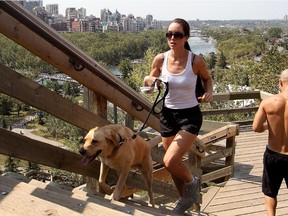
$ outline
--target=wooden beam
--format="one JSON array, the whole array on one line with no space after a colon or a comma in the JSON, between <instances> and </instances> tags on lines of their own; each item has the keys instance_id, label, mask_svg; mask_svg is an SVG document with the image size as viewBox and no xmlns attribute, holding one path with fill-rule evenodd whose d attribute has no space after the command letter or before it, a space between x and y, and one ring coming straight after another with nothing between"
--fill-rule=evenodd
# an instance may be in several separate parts
<instances>
[{"instance_id":1,"label":"wooden beam","mask_svg":"<svg viewBox=\"0 0 288 216\"><path fill-rule=\"evenodd\" d=\"M260 99L262 100L267 97L274 95L272 94L267 92L261 91L260 92Z\"/></svg>"},{"instance_id":2,"label":"wooden beam","mask_svg":"<svg viewBox=\"0 0 288 216\"><path fill-rule=\"evenodd\" d=\"M89 164L85 166L81 163L82 157L81 155L46 143L31 139L25 136L0 128L0 153L5 155L33 162L51 167L58 169L64 170L75 173L99 179L100 161L96 160ZM154 179L153 182L153 190L155 193L168 195L172 197L178 198L178 194L176 189L174 185ZM140 173L134 172L130 172L126 182L128 186L138 188L143 190L147 190L144 178ZM116 183L117 176L116 171L110 170L107 177L107 181L112 183Z\"/></svg>"},{"instance_id":3,"label":"wooden beam","mask_svg":"<svg viewBox=\"0 0 288 216\"><path fill-rule=\"evenodd\" d=\"M154 146L151 150L151 152L152 160L160 164L163 164L163 158L165 153L164 150L163 146L162 145L160 146Z\"/></svg>"},{"instance_id":4,"label":"wooden beam","mask_svg":"<svg viewBox=\"0 0 288 216\"><path fill-rule=\"evenodd\" d=\"M78 127L83 129L88 130L96 126L103 126L110 123L110 122L99 116L90 112L84 108L75 104L71 101L54 92L43 86L25 77L11 69L1 64L0 65L0 92L4 93L34 107L44 111L58 118L77 126Z\"/></svg>"},{"instance_id":5,"label":"wooden beam","mask_svg":"<svg viewBox=\"0 0 288 216\"><path fill-rule=\"evenodd\" d=\"M232 148L233 150L232 154L230 156L226 157L225 161L225 165L228 166L232 166L232 172L231 176L227 176L225 177L225 181L229 180L229 179L234 173L234 165L235 155L235 151L236 145L235 136L231 137L230 137L226 139L226 147L228 148Z\"/></svg>"},{"instance_id":6,"label":"wooden beam","mask_svg":"<svg viewBox=\"0 0 288 216\"><path fill-rule=\"evenodd\" d=\"M216 130L210 132L204 135L199 135L198 137L205 145L206 146L212 145L212 144L224 139L226 139L230 137L235 136L239 134L239 125L235 125L237 124L233 125L230 125L224 126Z\"/></svg>"},{"instance_id":7,"label":"wooden beam","mask_svg":"<svg viewBox=\"0 0 288 216\"><path fill-rule=\"evenodd\" d=\"M254 91L252 92L232 92L214 93L213 96L213 101L233 100L248 99L260 99L260 91Z\"/></svg>"},{"instance_id":8,"label":"wooden beam","mask_svg":"<svg viewBox=\"0 0 288 216\"><path fill-rule=\"evenodd\" d=\"M157 136L153 138L154 139L149 140L149 142L151 146L152 149L155 145L156 146L162 142L162 140L161 136Z\"/></svg>"},{"instance_id":9,"label":"wooden beam","mask_svg":"<svg viewBox=\"0 0 288 216\"><path fill-rule=\"evenodd\" d=\"M221 158L227 157L232 155L234 153L235 149L234 149L230 147L231 148L227 148L220 150L217 151L217 152L210 155L208 155L204 158L201 161L201 166L203 166L212 162Z\"/></svg>"},{"instance_id":10,"label":"wooden beam","mask_svg":"<svg viewBox=\"0 0 288 216\"><path fill-rule=\"evenodd\" d=\"M24 135L17 134L17 133L5 130L0 128L0 153L6 155L29 161L56 168L80 174L87 176L91 175L96 177L99 176L100 161L95 161L86 166L81 165L82 156L79 154L45 143L35 140L29 138Z\"/></svg>"},{"instance_id":11,"label":"wooden beam","mask_svg":"<svg viewBox=\"0 0 288 216\"><path fill-rule=\"evenodd\" d=\"M204 115L215 115L226 114L224 115L235 113L239 113L252 112L256 112L258 109L258 107L244 107L242 108L238 108L224 109L220 109L216 110L218 109L208 110L203 110L202 113Z\"/></svg>"},{"instance_id":12,"label":"wooden beam","mask_svg":"<svg viewBox=\"0 0 288 216\"><path fill-rule=\"evenodd\" d=\"M228 176L231 176L233 173L233 166L227 166L229 167L225 167L212 172L206 173L208 174L203 174L202 177L202 183L209 182L210 182L217 179Z\"/></svg>"}]
</instances>

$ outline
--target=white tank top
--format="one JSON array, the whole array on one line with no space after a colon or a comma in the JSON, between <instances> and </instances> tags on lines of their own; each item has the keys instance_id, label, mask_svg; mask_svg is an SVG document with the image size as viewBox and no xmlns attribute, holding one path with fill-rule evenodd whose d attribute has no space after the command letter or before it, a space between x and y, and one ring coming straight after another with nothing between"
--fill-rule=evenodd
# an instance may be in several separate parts
<instances>
[{"instance_id":1,"label":"white tank top","mask_svg":"<svg viewBox=\"0 0 288 216\"><path fill-rule=\"evenodd\" d=\"M185 68L182 72L175 74L168 72L167 66L168 58L170 51L164 52L164 59L162 69L162 76L168 81L169 85L169 91L165 99L165 107L173 109L181 109L190 108L199 105L195 94L197 75L194 74L192 67L192 53L193 52L189 51L187 63Z\"/></svg>"}]
</instances>

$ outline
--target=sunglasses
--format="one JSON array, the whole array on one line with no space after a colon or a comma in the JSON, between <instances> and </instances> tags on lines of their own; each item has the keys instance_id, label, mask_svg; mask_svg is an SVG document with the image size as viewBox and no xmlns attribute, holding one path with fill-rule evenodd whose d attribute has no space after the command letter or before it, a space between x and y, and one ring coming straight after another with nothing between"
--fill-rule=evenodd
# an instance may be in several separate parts
<instances>
[{"instance_id":1,"label":"sunglasses","mask_svg":"<svg viewBox=\"0 0 288 216\"><path fill-rule=\"evenodd\" d=\"M168 32L167 31L166 36L167 38L171 39L173 35L174 37L174 39L182 39L184 36L184 34L180 32L174 32L176 33Z\"/></svg>"}]
</instances>

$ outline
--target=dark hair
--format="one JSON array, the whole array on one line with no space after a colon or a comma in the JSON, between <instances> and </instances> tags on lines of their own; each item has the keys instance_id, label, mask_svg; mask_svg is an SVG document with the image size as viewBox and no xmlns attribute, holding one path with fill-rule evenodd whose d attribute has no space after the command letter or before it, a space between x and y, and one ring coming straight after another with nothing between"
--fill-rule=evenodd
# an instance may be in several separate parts
<instances>
[{"instance_id":1,"label":"dark hair","mask_svg":"<svg viewBox=\"0 0 288 216\"><path fill-rule=\"evenodd\" d=\"M190 27L189 23L185 20L180 18L177 18L175 19L169 24L173 23L177 23L181 25L183 29L184 33L184 36L189 36L190 38ZM184 48L190 51L191 51L191 49L187 40L184 45Z\"/></svg>"}]
</instances>

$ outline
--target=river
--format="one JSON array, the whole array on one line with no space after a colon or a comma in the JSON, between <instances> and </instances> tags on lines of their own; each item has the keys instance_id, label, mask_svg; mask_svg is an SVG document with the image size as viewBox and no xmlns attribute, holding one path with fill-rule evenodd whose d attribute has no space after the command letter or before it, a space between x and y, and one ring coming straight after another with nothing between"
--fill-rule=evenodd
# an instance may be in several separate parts
<instances>
[{"instance_id":1,"label":"river","mask_svg":"<svg viewBox=\"0 0 288 216\"><path fill-rule=\"evenodd\" d=\"M192 51L196 54L201 54L206 55L212 52L216 53L215 45L212 41L212 40L205 37L190 37L188 41L189 44Z\"/></svg>"},{"instance_id":2,"label":"river","mask_svg":"<svg viewBox=\"0 0 288 216\"><path fill-rule=\"evenodd\" d=\"M189 44L192 51L196 54L201 54L206 55L212 52L216 52L215 45L212 41L213 40L208 39L205 37L199 37L195 36L197 37L190 37L188 41ZM109 66L106 68L116 75L121 75L120 71L119 71L117 66Z\"/></svg>"}]
</instances>

